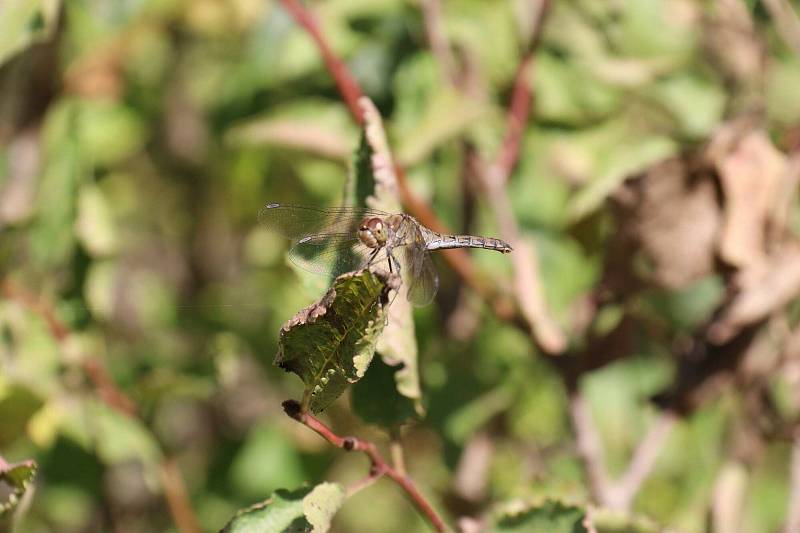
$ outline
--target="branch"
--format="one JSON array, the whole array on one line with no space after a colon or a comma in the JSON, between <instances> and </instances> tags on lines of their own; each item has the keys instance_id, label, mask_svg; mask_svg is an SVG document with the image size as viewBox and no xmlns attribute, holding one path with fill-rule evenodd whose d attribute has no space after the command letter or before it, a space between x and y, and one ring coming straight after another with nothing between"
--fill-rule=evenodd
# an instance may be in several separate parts
<instances>
[{"instance_id":1,"label":"branch","mask_svg":"<svg viewBox=\"0 0 800 533\"><path fill-rule=\"evenodd\" d=\"M309 34L314 41L320 52L327 68L333 77L340 92L351 114L359 125L363 124L363 117L358 102L363 92L343 61L335 54L322 33L313 15L303 6L299 0L281 0L282 5Z\"/></svg>"},{"instance_id":2,"label":"branch","mask_svg":"<svg viewBox=\"0 0 800 533\"><path fill-rule=\"evenodd\" d=\"M660 413L657 419L653 424L643 439L639 442L626 471L613 485L611 494L613 501L609 505L613 508L629 510L636 495L644 482L653 470L660 451L664 446L677 418L675 414L669 411L665 411Z\"/></svg>"},{"instance_id":3,"label":"branch","mask_svg":"<svg viewBox=\"0 0 800 533\"><path fill-rule=\"evenodd\" d=\"M444 75L451 83L455 84L457 79L456 63L454 59L452 51L446 39L445 33L442 27L442 21L441 4L439 0L422 0L420 5L423 13L423 20L427 39L433 54L442 69Z\"/></svg>"},{"instance_id":4,"label":"branch","mask_svg":"<svg viewBox=\"0 0 800 533\"><path fill-rule=\"evenodd\" d=\"M431 505L419 491L409 477L396 470L385 461L378 451L374 443L354 437L340 437L331 429L310 413L302 411L299 402L292 400L288 400L282 403L285 412L288 416L313 430L331 444L347 451L361 451L369 457L371 462L370 474L366 484L371 483L375 478L386 475L402 488L417 508L431 523L438 532L446 531L446 526ZM365 483L361 481L359 488L362 488Z\"/></svg>"},{"instance_id":5,"label":"branch","mask_svg":"<svg viewBox=\"0 0 800 533\"><path fill-rule=\"evenodd\" d=\"M605 494L609 492L610 481L605 462L604 453L599 432L593 422L587 402L579 393L572 391L569 400L569 411L576 440L577 452L584 465L588 478L590 491L593 500L603 502Z\"/></svg>"},{"instance_id":6,"label":"branch","mask_svg":"<svg viewBox=\"0 0 800 533\"><path fill-rule=\"evenodd\" d=\"M192 507L179 465L175 459L165 457L159 466L159 473L170 513L180 533L200 533L202 530Z\"/></svg>"},{"instance_id":7,"label":"branch","mask_svg":"<svg viewBox=\"0 0 800 533\"><path fill-rule=\"evenodd\" d=\"M606 465L603 448L599 432L593 422L588 404L581 394L573 391L570 396L569 407L579 455L585 466L593 499L610 509L624 511L629 510L638 491L643 483L652 471L659 453L663 447L676 421L676 414L666 411L661 413L642 440L638 444L626 471L616 482L610 478Z\"/></svg>"},{"instance_id":8,"label":"branch","mask_svg":"<svg viewBox=\"0 0 800 533\"><path fill-rule=\"evenodd\" d=\"M567 348L566 337L550 314L546 304L535 248L528 242L521 239L518 225L514 216L506 185L511 174L518 161L525 126L531 108L532 94L531 81L535 59L535 53L541 40L543 24L550 7L550 0L531 0L530 8L535 17L528 46L517 69L506 119L506 132L500 148L492 163L481 161L476 162L477 173L487 192L487 198L500 228L501 235L516 248L513 257L515 293L523 316L541 349L547 354L560 354Z\"/></svg>"}]
</instances>

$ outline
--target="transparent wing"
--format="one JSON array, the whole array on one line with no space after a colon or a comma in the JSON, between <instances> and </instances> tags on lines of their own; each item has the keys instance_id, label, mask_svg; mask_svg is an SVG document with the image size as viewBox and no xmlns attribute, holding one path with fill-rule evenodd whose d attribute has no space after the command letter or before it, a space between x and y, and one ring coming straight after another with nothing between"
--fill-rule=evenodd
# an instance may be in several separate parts
<instances>
[{"instance_id":1,"label":"transparent wing","mask_svg":"<svg viewBox=\"0 0 800 533\"><path fill-rule=\"evenodd\" d=\"M314 273L333 277L365 267L372 257L372 265L386 259L385 250L381 249L373 258L374 249L370 249L357 238L349 234L320 234L305 237L292 247L289 252L289 257L293 263L302 269Z\"/></svg>"},{"instance_id":2,"label":"transparent wing","mask_svg":"<svg viewBox=\"0 0 800 533\"><path fill-rule=\"evenodd\" d=\"M424 306L430 303L438 290L438 275L429 253L426 248L424 238L418 227L414 226L409 226L410 239L407 239L407 244L399 248L402 259L404 276L408 284L408 300L415 306Z\"/></svg>"},{"instance_id":3,"label":"transparent wing","mask_svg":"<svg viewBox=\"0 0 800 533\"><path fill-rule=\"evenodd\" d=\"M275 232L293 240L300 240L306 237L311 236L352 234L355 238L360 223L365 217L372 216L386 217L387 213L369 208L351 207L316 208L316 207L271 203L263 207L259 212L258 219L260 224Z\"/></svg>"}]
</instances>

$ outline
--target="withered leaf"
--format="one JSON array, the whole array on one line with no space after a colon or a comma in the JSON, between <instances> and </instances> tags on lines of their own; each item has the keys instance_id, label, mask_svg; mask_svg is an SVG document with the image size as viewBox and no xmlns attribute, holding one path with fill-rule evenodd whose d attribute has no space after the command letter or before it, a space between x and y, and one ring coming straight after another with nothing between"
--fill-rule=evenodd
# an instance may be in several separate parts
<instances>
[{"instance_id":1,"label":"withered leaf","mask_svg":"<svg viewBox=\"0 0 800 533\"><path fill-rule=\"evenodd\" d=\"M744 327L760 320L782 307L800 294L800 246L796 243L789 243L769 257L768 260L755 264L737 274L735 282L740 290L710 330L709 337L715 344L725 342L736 334Z\"/></svg>"},{"instance_id":2,"label":"withered leaf","mask_svg":"<svg viewBox=\"0 0 800 533\"><path fill-rule=\"evenodd\" d=\"M4 490L5 495L0 502L0 517L12 512L17 506L20 500L30 486L38 468L36 463L32 460L26 460L18 463L8 464L0 457L0 484L6 485L9 490Z\"/></svg>"},{"instance_id":3,"label":"withered leaf","mask_svg":"<svg viewBox=\"0 0 800 533\"><path fill-rule=\"evenodd\" d=\"M389 303L389 293L399 287L398 275L365 269L339 276L325 295L317 302L299 312L281 328L278 351L274 363L285 370L297 374L305 384L303 406L315 412L321 412L343 393L347 386L357 381L363 376L373 357L377 341L386 323L386 307Z\"/></svg>"},{"instance_id":4,"label":"withered leaf","mask_svg":"<svg viewBox=\"0 0 800 533\"><path fill-rule=\"evenodd\" d=\"M766 252L767 225L779 199L778 194L782 189L781 184L788 176L786 170L786 157L775 148L763 130L752 130L730 143L726 150L720 147L714 161L719 174L725 202L724 221L719 247L721 257L732 265L743 267L762 260ZM721 132L717 138L725 136L725 132Z\"/></svg>"},{"instance_id":5,"label":"withered leaf","mask_svg":"<svg viewBox=\"0 0 800 533\"><path fill-rule=\"evenodd\" d=\"M629 181L614 197L621 210L619 222L627 226L651 263L653 280L662 286L672 289L681 288L713 271L715 242L721 217L715 195L713 182L705 176L690 176L688 165L679 159L671 159L653 167L638 179Z\"/></svg>"}]
</instances>

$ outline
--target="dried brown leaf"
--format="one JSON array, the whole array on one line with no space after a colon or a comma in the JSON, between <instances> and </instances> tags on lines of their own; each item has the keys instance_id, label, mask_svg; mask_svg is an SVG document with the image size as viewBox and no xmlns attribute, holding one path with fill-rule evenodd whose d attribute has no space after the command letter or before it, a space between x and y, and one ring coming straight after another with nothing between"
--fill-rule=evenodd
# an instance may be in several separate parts
<instances>
[{"instance_id":1,"label":"dried brown leaf","mask_svg":"<svg viewBox=\"0 0 800 533\"><path fill-rule=\"evenodd\" d=\"M764 261L754 264L737 274L734 281L739 288L739 292L727 307L721 316L709 330L709 338L717 344L725 342L746 326L761 320L782 307L800 294L800 244L795 241L786 245Z\"/></svg>"},{"instance_id":2,"label":"dried brown leaf","mask_svg":"<svg viewBox=\"0 0 800 533\"><path fill-rule=\"evenodd\" d=\"M731 264L741 268L763 260L767 252L766 231L771 214L778 201L778 194L782 189L782 183L788 177L786 157L775 148L763 130L754 130L745 133L741 139L732 143L729 150L713 156L720 180L724 197L724 221L719 246L720 257Z\"/></svg>"},{"instance_id":3,"label":"dried brown leaf","mask_svg":"<svg viewBox=\"0 0 800 533\"><path fill-rule=\"evenodd\" d=\"M682 160L671 159L653 167L642 177L625 185L614 198L622 209L619 224L626 225L652 264L654 281L662 286L673 289L681 288L713 271L714 262L714 246L720 223L720 214L712 181L706 176L690 177L688 167Z\"/></svg>"}]
</instances>

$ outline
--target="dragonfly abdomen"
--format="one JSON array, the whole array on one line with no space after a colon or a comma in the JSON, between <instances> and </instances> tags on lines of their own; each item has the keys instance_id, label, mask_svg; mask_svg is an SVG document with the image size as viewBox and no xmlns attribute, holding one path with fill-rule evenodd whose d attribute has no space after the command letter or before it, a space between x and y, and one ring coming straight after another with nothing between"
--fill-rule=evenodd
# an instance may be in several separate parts
<instances>
[{"instance_id":1,"label":"dragonfly abdomen","mask_svg":"<svg viewBox=\"0 0 800 533\"><path fill-rule=\"evenodd\" d=\"M479 236L465 235L456 235L442 234L431 232L430 238L427 239L426 248L430 250L458 248L478 248L498 251L502 253L509 253L514 249L507 243L499 239Z\"/></svg>"}]
</instances>

